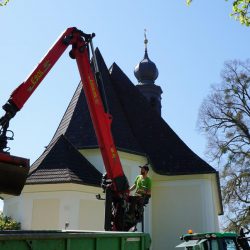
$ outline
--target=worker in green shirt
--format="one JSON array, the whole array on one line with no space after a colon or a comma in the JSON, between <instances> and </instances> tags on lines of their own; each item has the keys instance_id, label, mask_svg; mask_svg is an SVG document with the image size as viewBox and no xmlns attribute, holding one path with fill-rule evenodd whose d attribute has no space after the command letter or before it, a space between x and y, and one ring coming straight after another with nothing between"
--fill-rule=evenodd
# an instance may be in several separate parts
<instances>
[{"instance_id":1,"label":"worker in green shirt","mask_svg":"<svg viewBox=\"0 0 250 250\"><path fill-rule=\"evenodd\" d=\"M136 189L135 194L137 196L151 196L151 190L152 182L150 177L148 176L149 168L146 164L145 166L139 166L141 170L140 171L140 175L137 176L134 183L130 188L130 191L132 191Z\"/></svg>"},{"instance_id":2,"label":"worker in green shirt","mask_svg":"<svg viewBox=\"0 0 250 250\"><path fill-rule=\"evenodd\" d=\"M141 222L143 215L143 206L148 203L149 199L151 196L151 192L152 182L150 177L148 175L149 169L150 168L146 165L142 166L138 166L140 167L140 175L137 176L134 183L130 188L129 190L131 191L135 190L135 194L134 196L130 196L131 207L130 208L130 214L135 216L139 222L140 220Z\"/></svg>"}]
</instances>

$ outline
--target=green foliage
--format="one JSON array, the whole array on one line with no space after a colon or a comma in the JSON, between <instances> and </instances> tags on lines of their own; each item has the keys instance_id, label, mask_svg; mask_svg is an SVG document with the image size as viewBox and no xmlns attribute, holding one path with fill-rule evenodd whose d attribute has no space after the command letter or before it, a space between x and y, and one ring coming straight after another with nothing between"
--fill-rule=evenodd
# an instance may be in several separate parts
<instances>
[{"instance_id":1,"label":"green foliage","mask_svg":"<svg viewBox=\"0 0 250 250\"><path fill-rule=\"evenodd\" d=\"M249 10L250 4L250 0L235 0L233 3L232 11L231 16L232 16L238 21L242 24L248 26L250 26L250 18L248 8Z\"/></svg>"},{"instance_id":2,"label":"green foliage","mask_svg":"<svg viewBox=\"0 0 250 250\"><path fill-rule=\"evenodd\" d=\"M250 5L250 0L233 0L232 9L232 13L229 15L235 18L235 20L239 21L242 25L249 26L250 26L250 15L249 11ZM186 0L186 4L189 6L192 2L192 0ZM224 0L227 1L229 0Z\"/></svg>"},{"instance_id":3,"label":"green foliage","mask_svg":"<svg viewBox=\"0 0 250 250\"><path fill-rule=\"evenodd\" d=\"M0 230L20 230L21 228L21 224L10 217L6 216L5 217L1 211L0 216Z\"/></svg>"},{"instance_id":4,"label":"green foliage","mask_svg":"<svg viewBox=\"0 0 250 250\"><path fill-rule=\"evenodd\" d=\"M7 5L8 1L9 3L9 0L5 0L1 2L0 1L0 6L4 6Z\"/></svg>"}]
</instances>

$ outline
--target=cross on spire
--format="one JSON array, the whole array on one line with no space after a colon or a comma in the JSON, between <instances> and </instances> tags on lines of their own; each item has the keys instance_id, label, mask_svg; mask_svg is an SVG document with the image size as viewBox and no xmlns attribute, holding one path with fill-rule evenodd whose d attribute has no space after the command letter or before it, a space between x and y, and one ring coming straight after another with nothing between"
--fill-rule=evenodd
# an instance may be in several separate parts
<instances>
[{"instance_id":1,"label":"cross on spire","mask_svg":"<svg viewBox=\"0 0 250 250\"><path fill-rule=\"evenodd\" d=\"M148 42L147 35L147 30L145 27L144 32L144 41L145 47L145 51L147 51L147 46Z\"/></svg>"}]
</instances>

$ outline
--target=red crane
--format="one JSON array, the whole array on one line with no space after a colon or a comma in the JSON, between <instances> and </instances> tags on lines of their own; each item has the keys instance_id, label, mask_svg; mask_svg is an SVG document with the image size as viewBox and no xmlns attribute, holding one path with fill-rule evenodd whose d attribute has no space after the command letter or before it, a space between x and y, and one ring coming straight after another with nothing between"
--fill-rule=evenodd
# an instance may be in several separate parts
<instances>
[{"instance_id":1,"label":"red crane","mask_svg":"<svg viewBox=\"0 0 250 250\"><path fill-rule=\"evenodd\" d=\"M23 83L22 83L14 90L9 99L3 107L5 112L4 116L0 118L0 193L5 193L15 195L19 195L23 189L29 170L29 160L19 157L10 155L8 152L7 141L14 138L11 136L7 136L8 132L9 122L24 105L67 48L71 44L71 49L69 53L70 57L76 60L89 110L106 170L106 175L104 176L102 185L106 191L105 230L124 230L124 225L123 216L126 210L123 202L129 203L128 199L129 195L129 185L126 177L124 174L120 159L111 132L111 126L112 118L108 111L106 99L102 79L95 56L92 39L96 34L87 34L73 27L67 29L59 38L34 70ZM92 70L89 51L92 51L94 74Z\"/></svg>"}]
</instances>

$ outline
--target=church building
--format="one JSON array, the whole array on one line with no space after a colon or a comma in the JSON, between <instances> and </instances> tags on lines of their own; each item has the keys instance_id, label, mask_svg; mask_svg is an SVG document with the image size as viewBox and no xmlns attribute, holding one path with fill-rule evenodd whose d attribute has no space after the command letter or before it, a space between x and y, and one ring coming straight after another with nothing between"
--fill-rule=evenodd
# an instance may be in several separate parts
<instances>
[{"instance_id":1,"label":"church building","mask_svg":"<svg viewBox=\"0 0 250 250\"><path fill-rule=\"evenodd\" d=\"M134 69L134 73L139 83L133 84L115 62L108 69L99 50L96 48L96 56L103 80L109 108L113 118L112 127L112 133L122 164L125 173L131 186L139 172L139 165L149 164L149 175L152 180L152 197L145 209L144 224L143 228L139 225L138 230L143 230L151 235L153 250L174 249L179 242L179 237L190 229L196 232L219 231L218 216L223 213L218 172L196 154L182 141L161 116L161 100L162 88L155 83L158 76L157 66L150 60L147 45L146 37L144 57ZM60 229L77 230L104 230L104 201L96 199L97 193L104 197L100 184L102 175L105 171L102 159L88 109L85 96L80 83L71 100L53 137L40 157L33 163L25 187L19 197L4 195L4 214L14 218L21 223L21 228L27 230Z\"/></svg>"}]
</instances>

